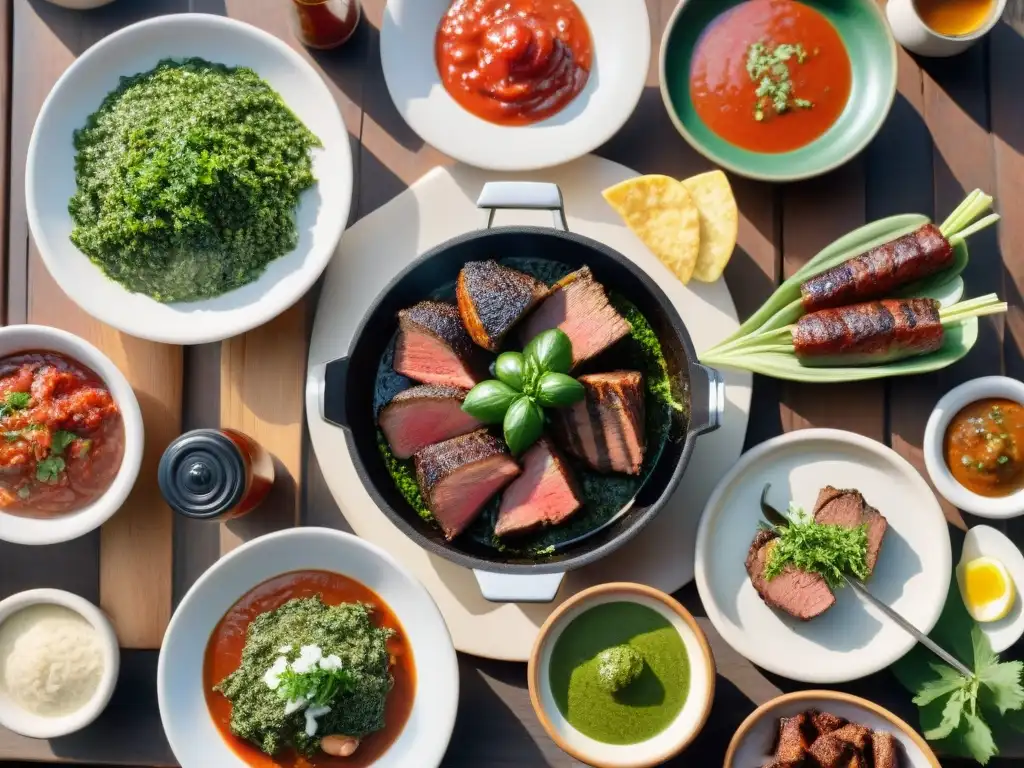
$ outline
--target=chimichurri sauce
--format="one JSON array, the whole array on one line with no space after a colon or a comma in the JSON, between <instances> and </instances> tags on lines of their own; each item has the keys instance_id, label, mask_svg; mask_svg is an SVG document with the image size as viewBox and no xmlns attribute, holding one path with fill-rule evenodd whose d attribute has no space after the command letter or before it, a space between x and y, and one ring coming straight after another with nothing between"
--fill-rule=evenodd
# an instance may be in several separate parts
<instances>
[{"instance_id":1,"label":"chimichurri sauce","mask_svg":"<svg viewBox=\"0 0 1024 768\"><path fill-rule=\"evenodd\" d=\"M675 720L685 703L690 688L690 667L685 645L679 633L662 614L646 606L631 602L612 602L595 606L575 618L556 640L550 661L549 678L552 694L561 713L572 726L585 735L607 744L627 745L645 741L657 735ZM601 680L599 656L604 650L627 644L641 655L645 665L637 678L613 694Z\"/></svg>"},{"instance_id":2,"label":"chimichurri sauce","mask_svg":"<svg viewBox=\"0 0 1024 768\"><path fill-rule=\"evenodd\" d=\"M572 456L567 458L580 485L584 501L583 507L563 525L546 527L532 534L505 541L493 534L500 503L500 494L496 495L463 535L502 552L532 557L551 554L559 547L592 533L609 522L631 502L656 466L666 442L676 430L674 423L686 419L687 383L671 376L658 337L648 321L634 305L610 289L609 300L632 325L631 335L592 363L585 364L585 370L635 369L644 372L646 391L645 415L647 448L640 475L602 474L594 471ZM413 460L399 460L392 454L382 433L378 429L378 447L391 475L404 498L423 519L432 520L433 516L419 490ZM396 394L414 383L393 370L394 339L382 357L377 373L373 408L376 414ZM551 284L573 271L571 267L557 262L535 259L506 258L498 261ZM430 298L449 300L455 298L453 283L440 288Z\"/></svg>"}]
</instances>

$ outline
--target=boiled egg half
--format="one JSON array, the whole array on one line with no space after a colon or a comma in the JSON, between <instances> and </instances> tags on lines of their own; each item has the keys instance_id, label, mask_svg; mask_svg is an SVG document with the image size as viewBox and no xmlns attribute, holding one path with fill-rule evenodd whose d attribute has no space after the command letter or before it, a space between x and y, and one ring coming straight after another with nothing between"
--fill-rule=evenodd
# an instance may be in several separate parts
<instances>
[{"instance_id":1,"label":"boiled egg half","mask_svg":"<svg viewBox=\"0 0 1024 768\"><path fill-rule=\"evenodd\" d=\"M968 611L989 638L994 651L998 653L1013 645L1024 632L1024 614L1017 590L1024 586L1024 556L1012 541L997 529L987 526L976 526L967 532L956 573L960 594Z\"/></svg>"}]
</instances>

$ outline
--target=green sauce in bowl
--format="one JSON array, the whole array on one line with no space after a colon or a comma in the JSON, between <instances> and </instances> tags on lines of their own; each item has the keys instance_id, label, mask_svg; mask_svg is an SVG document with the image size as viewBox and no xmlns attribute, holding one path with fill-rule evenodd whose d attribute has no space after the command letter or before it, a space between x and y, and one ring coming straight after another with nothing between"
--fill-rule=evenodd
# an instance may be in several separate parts
<instances>
[{"instance_id":1,"label":"green sauce in bowl","mask_svg":"<svg viewBox=\"0 0 1024 768\"><path fill-rule=\"evenodd\" d=\"M690 662L684 642L678 630L660 612L639 603L619 601L599 604L575 617L558 637L551 652L549 682L553 697L562 716L580 733L605 744L626 745L644 742L665 730L679 716L690 692ZM644 666L639 675L627 685L612 693L602 681L599 656L606 650L627 644L643 658Z\"/></svg>"}]
</instances>

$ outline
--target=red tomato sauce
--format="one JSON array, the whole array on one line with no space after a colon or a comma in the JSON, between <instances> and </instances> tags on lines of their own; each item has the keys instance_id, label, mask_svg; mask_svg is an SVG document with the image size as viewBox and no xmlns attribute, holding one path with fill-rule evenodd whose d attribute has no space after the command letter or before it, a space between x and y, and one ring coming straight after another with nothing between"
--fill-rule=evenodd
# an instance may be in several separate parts
<instances>
[{"instance_id":1,"label":"red tomato sauce","mask_svg":"<svg viewBox=\"0 0 1024 768\"><path fill-rule=\"evenodd\" d=\"M416 691L416 679L413 653L398 618L377 594L359 582L332 572L311 570L286 573L262 583L241 597L229 610L214 629L207 644L203 669L203 682L207 705L212 718L225 741L240 758L253 768L364 768L371 765L381 757L401 733L410 715ZM373 605L378 626L394 629L396 634L389 640L388 649L395 660L391 671L395 681L385 703L385 728L363 739L355 753L345 758L319 754L310 759L290 751L270 757L248 742L233 735L230 730L231 702L212 688L240 666L248 625L259 615L276 609L291 599L312 597L319 594L327 605L360 602Z\"/></svg>"},{"instance_id":2,"label":"red tomato sauce","mask_svg":"<svg viewBox=\"0 0 1024 768\"><path fill-rule=\"evenodd\" d=\"M852 72L849 56L837 31L820 12L793 0L748 0L723 13L704 31L696 46L690 72L691 97L698 115L710 129L724 140L748 150L766 153L777 153L795 150L817 139L831 127L845 108L850 96ZM802 63L793 58L787 62L793 97L811 102L811 108L792 107L779 114L769 109L763 112L763 120L755 119L758 103L757 86L747 69L749 46L760 42L771 48L782 44L801 45L807 54Z\"/></svg>"},{"instance_id":3,"label":"red tomato sauce","mask_svg":"<svg viewBox=\"0 0 1024 768\"><path fill-rule=\"evenodd\" d=\"M0 510L10 514L29 517L51 517L76 511L93 502L107 490L120 468L124 451L124 427L120 412L109 391L98 375L73 359L48 351L31 351L0 359Z\"/></svg>"},{"instance_id":4,"label":"red tomato sauce","mask_svg":"<svg viewBox=\"0 0 1024 768\"><path fill-rule=\"evenodd\" d=\"M442 82L450 95L466 110L481 118L498 124L519 125L537 122L559 112L583 90L589 77L592 59L592 47L589 29L580 11L571 0L454 0L441 21L436 36L436 59Z\"/></svg>"}]
</instances>

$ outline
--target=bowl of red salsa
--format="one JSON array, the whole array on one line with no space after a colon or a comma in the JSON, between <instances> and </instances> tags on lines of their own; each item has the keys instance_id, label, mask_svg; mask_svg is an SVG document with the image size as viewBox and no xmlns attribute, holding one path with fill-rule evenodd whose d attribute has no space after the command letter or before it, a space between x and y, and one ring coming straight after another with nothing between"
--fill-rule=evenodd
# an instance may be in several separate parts
<instances>
[{"instance_id":1,"label":"bowl of red salsa","mask_svg":"<svg viewBox=\"0 0 1024 768\"><path fill-rule=\"evenodd\" d=\"M896 45L878 4L859 0L730 0L715 3L681 0L666 28L660 54L661 94L669 115L679 132L693 147L720 166L744 176L771 181L790 181L820 175L850 160L868 144L883 124L895 96L897 72Z\"/></svg>"},{"instance_id":2,"label":"bowl of red salsa","mask_svg":"<svg viewBox=\"0 0 1024 768\"><path fill-rule=\"evenodd\" d=\"M140 468L143 440L142 418L135 394L125 377L103 353L84 340L64 331L43 326L17 325L0 329L0 540L23 544L50 544L74 539L100 526L120 508L134 484Z\"/></svg>"}]
</instances>

